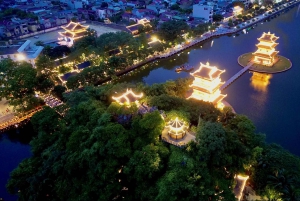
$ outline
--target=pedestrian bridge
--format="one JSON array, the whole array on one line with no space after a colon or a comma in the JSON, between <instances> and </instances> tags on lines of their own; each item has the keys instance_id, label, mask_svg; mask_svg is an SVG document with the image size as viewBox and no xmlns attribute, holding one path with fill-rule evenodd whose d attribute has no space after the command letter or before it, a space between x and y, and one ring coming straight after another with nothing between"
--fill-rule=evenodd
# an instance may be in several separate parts
<instances>
[{"instance_id":1,"label":"pedestrian bridge","mask_svg":"<svg viewBox=\"0 0 300 201\"><path fill-rule=\"evenodd\" d=\"M221 91L225 89L226 88L238 78L248 70L249 70L249 69L253 64L253 62L249 62L246 67L245 67L242 69L237 73L233 76L220 87L220 89Z\"/></svg>"}]
</instances>

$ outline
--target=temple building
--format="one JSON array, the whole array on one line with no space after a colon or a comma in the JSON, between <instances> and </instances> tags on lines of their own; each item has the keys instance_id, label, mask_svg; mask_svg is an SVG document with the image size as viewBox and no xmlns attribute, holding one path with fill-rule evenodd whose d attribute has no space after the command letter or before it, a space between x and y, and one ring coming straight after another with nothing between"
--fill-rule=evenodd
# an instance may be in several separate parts
<instances>
[{"instance_id":1,"label":"temple building","mask_svg":"<svg viewBox=\"0 0 300 201\"><path fill-rule=\"evenodd\" d=\"M216 67L214 66L210 66L208 62L206 64L200 63L200 67L194 72L190 74L194 77L194 79L193 83L189 86L192 88L192 93L190 97L187 98L192 98L209 102L211 102L216 105L218 105L226 95L221 94L220 88L224 83L225 82L221 82L220 75L226 70L220 70Z\"/></svg>"},{"instance_id":2,"label":"temple building","mask_svg":"<svg viewBox=\"0 0 300 201\"><path fill-rule=\"evenodd\" d=\"M272 66L273 64L277 62L278 58L276 57L279 51L276 51L275 48L278 44L276 41L279 37L277 37L269 32L267 33L264 32L262 36L259 39L258 37L259 43L256 45L258 49L253 54L253 58L252 60L254 63L268 66Z\"/></svg>"},{"instance_id":3,"label":"temple building","mask_svg":"<svg viewBox=\"0 0 300 201\"><path fill-rule=\"evenodd\" d=\"M143 96L143 93L137 94L136 94L131 90L133 89L127 89L127 91L120 96L117 97L113 96L112 95L112 99L119 103L119 104L124 105L130 105L132 103L137 103L135 104L139 105L139 98L140 100Z\"/></svg>"},{"instance_id":4,"label":"temple building","mask_svg":"<svg viewBox=\"0 0 300 201\"><path fill-rule=\"evenodd\" d=\"M66 45L70 47L71 46L74 44L74 41L86 35L87 33L87 28L90 26L84 26L79 23L74 22L70 22L67 26L62 26L62 28L66 31L62 32L58 32L61 37L58 38L60 42L58 42L62 45Z\"/></svg>"},{"instance_id":5,"label":"temple building","mask_svg":"<svg viewBox=\"0 0 300 201\"><path fill-rule=\"evenodd\" d=\"M176 117L175 120L172 120L168 122L168 126L166 127L170 130L168 130L168 135L172 138L178 140L176 139L181 139L186 135L186 131L188 128L188 127L185 122L180 120Z\"/></svg>"}]
</instances>

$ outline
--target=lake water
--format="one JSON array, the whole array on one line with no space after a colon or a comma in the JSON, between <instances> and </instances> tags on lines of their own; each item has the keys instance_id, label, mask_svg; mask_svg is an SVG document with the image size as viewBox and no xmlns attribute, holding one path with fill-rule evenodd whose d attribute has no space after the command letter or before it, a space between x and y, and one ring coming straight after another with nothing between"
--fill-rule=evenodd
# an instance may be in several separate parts
<instances>
[{"instance_id":1,"label":"lake water","mask_svg":"<svg viewBox=\"0 0 300 201\"><path fill-rule=\"evenodd\" d=\"M17 167L22 160L31 156L30 148L29 143L32 138L33 132L30 123L25 126L21 128L17 129L13 129L9 131L4 133L0 133L0 201L2 197L2 199L6 201L12 201L17 200L17 196L13 196L9 194L6 190L5 186L9 177L10 172Z\"/></svg>"},{"instance_id":2,"label":"lake water","mask_svg":"<svg viewBox=\"0 0 300 201\"><path fill-rule=\"evenodd\" d=\"M126 76L120 81L135 82L143 82L149 84L165 82L167 80L173 80L180 77L189 77L189 73L182 72L177 74L174 69L186 63L192 66L198 67L200 62L204 63L208 62L212 65L216 66L221 69L226 69L226 72L221 75L223 81L227 80L241 69L237 62L237 58L242 54L255 51L258 40L262 33L269 31L279 37L278 41L279 45L276 47L279 51L279 55L289 58L293 64L292 68L285 72L271 75L257 74L252 78L253 72L247 72L222 92L228 96L224 99L231 104L237 113L247 115L255 124L257 128L257 132L265 133L267 137L267 142L274 142L279 144L293 153L300 156L300 84L300 15L297 16L297 7L293 7L289 12L284 13L268 22L259 23L254 29L249 30L247 34L241 34L237 36L224 36L207 41L170 58L157 61L147 65L136 72Z\"/></svg>"}]
</instances>

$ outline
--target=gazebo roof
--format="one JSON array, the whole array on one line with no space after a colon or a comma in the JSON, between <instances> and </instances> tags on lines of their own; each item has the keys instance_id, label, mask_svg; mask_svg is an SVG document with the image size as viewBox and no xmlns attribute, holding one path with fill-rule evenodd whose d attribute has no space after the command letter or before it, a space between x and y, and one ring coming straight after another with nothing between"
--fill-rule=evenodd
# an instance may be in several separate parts
<instances>
[{"instance_id":1,"label":"gazebo roof","mask_svg":"<svg viewBox=\"0 0 300 201\"><path fill-rule=\"evenodd\" d=\"M187 129L188 127L185 122L178 119L178 117L176 117L175 120L173 120L169 121L168 125L169 131L170 133L175 134L175 135L184 133Z\"/></svg>"}]
</instances>

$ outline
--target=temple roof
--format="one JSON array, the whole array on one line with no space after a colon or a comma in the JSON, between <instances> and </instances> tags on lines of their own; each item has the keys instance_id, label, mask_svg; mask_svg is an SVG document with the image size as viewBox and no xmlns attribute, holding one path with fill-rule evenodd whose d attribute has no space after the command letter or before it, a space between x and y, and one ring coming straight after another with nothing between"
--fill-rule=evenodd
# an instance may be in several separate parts
<instances>
[{"instance_id":1,"label":"temple roof","mask_svg":"<svg viewBox=\"0 0 300 201\"><path fill-rule=\"evenodd\" d=\"M63 29L70 31L86 30L89 26L84 26L79 23L71 22L67 25L66 26L62 26Z\"/></svg>"},{"instance_id":2,"label":"temple roof","mask_svg":"<svg viewBox=\"0 0 300 201\"><path fill-rule=\"evenodd\" d=\"M267 41L274 42L278 39L280 38L278 37L277 37L273 34L269 33L271 32L266 33L264 32L262 36L259 38L257 39L260 41L262 41L269 42Z\"/></svg>"},{"instance_id":3,"label":"temple roof","mask_svg":"<svg viewBox=\"0 0 300 201\"><path fill-rule=\"evenodd\" d=\"M191 85L192 88L196 90L204 92L210 94L212 94L220 88L224 83L225 82L221 82L211 91L209 90L200 86L195 85Z\"/></svg>"},{"instance_id":4,"label":"temple roof","mask_svg":"<svg viewBox=\"0 0 300 201\"><path fill-rule=\"evenodd\" d=\"M255 46L259 47L257 48L268 49L270 50L274 48L279 44L277 43L270 43L270 45L267 45L265 44L260 43Z\"/></svg>"},{"instance_id":5,"label":"temple roof","mask_svg":"<svg viewBox=\"0 0 300 201\"><path fill-rule=\"evenodd\" d=\"M224 99L227 95L221 94L211 103L216 104Z\"/></svg>"},{"instance_id":6,"label":"temple roof","mask_svg":"<svg viewBox=\"0 0 300 201\"><path fill-rule=\"evenodd\" d=\"M87 34L86 31L82 32L75 33L73 32L66 31L64 32L60 32L58 33L62 36L73 38L79 38L85 36Z\"/></svg>"},{"instance_id":7,"label":"temple roof","mask_svg":"<svg viewBox=\"0 0 300 201\"><path fill-rule=\"evenodd\" d=\"M216 67L214 66L210 66L208 62L205 64L204 64L200 62L200 68L191 74L193 76L208 80L212 81L213 80L219 77L225 70L220 70Z\"/></svg>"},{"instance_id":8,"label":"temple roof","mask_svg":"<svg viewBox=\"0 0 300 201\"><path fill-rule=\"evenodd\" d=\"M130 104L132 102L138 101L143 95L143 93L142 93L138 95L134 93L130 88L130 90L126 89L128 90L120 96L116 97L113 96L112 98L118 102L118 103L123 104Z\"/></svg>"},{"instance_id":9,"label":"temple roof","mask_svg":"<svg viewBox=\"0 0 300 201\"><path fill-rule=\"evenodd\" d=\"M275 51L270 54L266 54L259 52L254 52L253 55L262 57L267 58L273 57L277 55L279 51Z\"/></svg>"}]
</instances>

